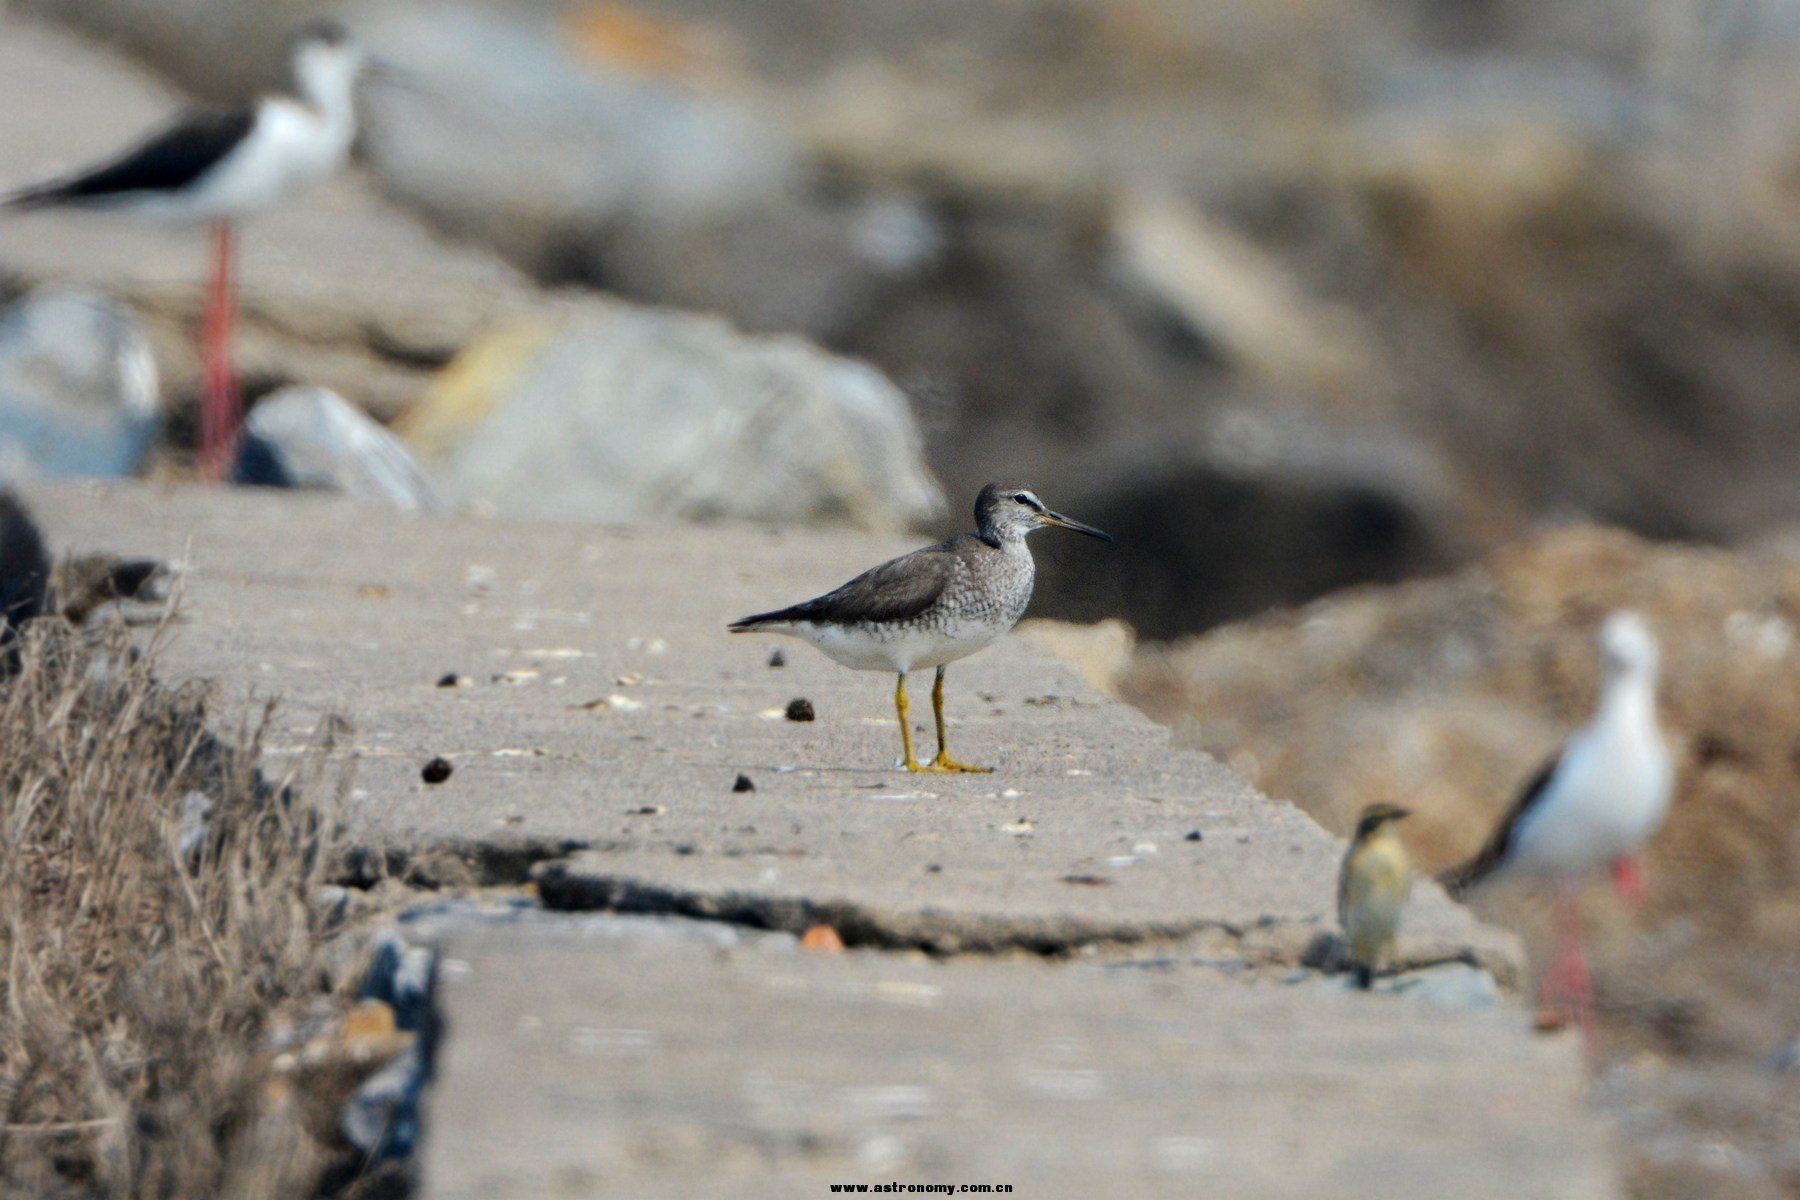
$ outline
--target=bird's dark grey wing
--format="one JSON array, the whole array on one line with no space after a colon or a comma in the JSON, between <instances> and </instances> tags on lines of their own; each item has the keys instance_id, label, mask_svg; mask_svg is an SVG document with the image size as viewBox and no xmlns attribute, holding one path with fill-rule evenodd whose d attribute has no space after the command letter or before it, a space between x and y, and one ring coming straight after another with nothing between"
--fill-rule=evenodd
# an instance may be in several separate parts
<instances>
[{"instance_id":1,"label":"bird's dark grey wing","mask_svg":"<svg viewBox=\"0 0 1800 1200\"><path fill-rule=\"evenodd\" d=\"M1523 790L1511 808L1479 851L1468 860L1439 873L1436 878L1451 896L1459 898L1485 879L1499 867L1509 852L1519 824L1542 796L1562 761L1562 755L1560 751L1540 768Z\"/></svg>"},{"instance_id":2,"label":"bird's dark grey wing","mask_svg":"<svg viewBox=\"0 0 1800 1200\"><path fill-rule=\"evenodd\" d=\"M922 613L939 600L956 573L959 538L916 551L872 568L829 593L788 608L747 617L729 626L734 631L747 631L764 624L803 621L848 625L864 622L903 621Z\"/></svg>"},{"instance_id":3,"label":"bird's dark grey wing","mask_svg":"<svg viewBox=\"0 0 1800 1200\"><path fill-rule=\"evenodd\" d=\"M0 201L0 206L23 209L96 202L145 191L175 191L192 184L216 165L251 131L256 116L251 109L209 109L194 111L115 160L82 174L29 188Z\"/></svg>"}]
</instances>

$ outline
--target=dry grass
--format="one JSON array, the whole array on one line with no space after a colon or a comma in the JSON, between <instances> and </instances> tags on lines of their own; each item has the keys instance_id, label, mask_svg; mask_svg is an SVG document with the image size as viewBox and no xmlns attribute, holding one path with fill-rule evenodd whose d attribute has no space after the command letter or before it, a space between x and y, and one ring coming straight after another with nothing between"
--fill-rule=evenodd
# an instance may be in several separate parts
<instances>
[{"instance_id":1,"label":"dry grass","mask_svg":"<svg viewBox=\"0 0 1800 1200\"><path fill-rule=\"evenodd\" d=\"M47 621L28 628L13 673L0 681L0 1195L144 1197L312 1195L324 1163L306 1138L288 1137L274 1154L268 1137L265 1030L276 1009L335 988L328 931L309 900L331 863L332 826L309 797L326 793L322 752L300 762L307 779L260 780L257 771L260 728L247 722L229 743L207 732L208 694L202 687L165 688L152 676L156 645L136 651L119 632L88 636ZM197 791L211 800L211 815L198 845L181 846L184 799Z\"/></svg>"}]
</instances>

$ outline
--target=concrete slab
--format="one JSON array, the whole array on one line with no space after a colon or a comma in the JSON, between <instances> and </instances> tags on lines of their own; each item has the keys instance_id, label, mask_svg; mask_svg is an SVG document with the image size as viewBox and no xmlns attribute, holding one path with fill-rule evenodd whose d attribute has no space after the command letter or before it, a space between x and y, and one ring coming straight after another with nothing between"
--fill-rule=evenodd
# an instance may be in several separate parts
<instances>
[{"instance_id":1,"label":"concrete slab","mask_svg":"<svg viewBox=\"0 0 1800 1200\"><path fill-rule=\"evenodd\" d=\"M856 952L815 956L785 938L627 917L459 923L447 933L443 998L452 1022L431 1111L422 1193L438 1200L484 1197L787 1198L830 1195L832 1184L1003 1184L1035 1200L1105 1196L1547 1200L1615 1194L1603 1141L1581 1110L1579 1067L1564 1045L1522 1039L1514 1010L1454 1011L1412 997L1356 994L1334 980L1291 986L1186 963L1155 968Z\"/></svg>"},{"instance_id":2,"label":"concrete slab","mask_svg":"<svg viewBox=\"0 0 1800 1200\"><path fill-rule=\"evenodd\" d=\"M436 917L448 1030L424 1162L427 1196L799 1196L840 1183L1009 1183L1019 1195L1598 1199L1618 1194L1602 1131L1582 1111L1583 1076L1573 1037L1536 1038L1521 1007L1452 986L1365 995L1296 965L1306 939L1328 925L1339 845L1292 807L1260 797L1212 759L1167 749L1166 734L1018 638L952 668L948 692L957 754L998 765L994 776L917 779L897 769L888 679L839 669L803 645L725 633L730 618L822 590L901 545L863 535L727 527L629 530L397 515L330 498L190 488L55 485L27 490L56 547L172 556L185 564L179 620L168 633L167 671L218 680L224 701L277 697L272 754L295 753L329 715L359 759L347 822L367 845L412 855L447 847L493 862L538 856L542 899L571 908L608 905L659 917L528 912ZM1408 954L1476 958L1508 973L1518 949L1424 885L1410 913ZM790 934L827 920L861 951L803 954ZM449 780L426 785L420 768L438 754L454 764ZM796 724L781 712L797 696L810 700L818 719Z\"/></svg>"},{"instance_id":3,"label":"concrete slab","mask_svg":"<svg viewBox=\"0 0 1800 1200\"><path fill-rule=\"evenodd\" d=\"M799 642L726 633L731 618L820 592L904 545L864 535L737 528L629 530L392 515L351 503L294 494L86 486L30 492L56 546L167 556L186 562L180 624L171 635L169 663L240 695L279 698L277 751L302 745L327 714L343 716L359 766L349 822L361 841L404 850L583 843L591 849L545 870L543 894L554 905L682 911L795 930L826 919L855 941L952 951L1017 945L1047 953L1092 941L1156 939L1213 927L1256 939L1258 954L1293 961L1309 935L1331 923L1339 844L1294 807L1265 800L1210 757L1169 749L1167 733L1016 637L951 669L947 703L956 753L999 768L987 776L913 776L899 769L889 676L843 670ZM1412 911L1409 947L1417 956L1477 956L1505 975L1516 962L1516 945L1425 885ZM448 782L424 784L422 764L441 755L455 767ZM797 724L781 714L792 698L810 699L818 719ZM454 674L474 681L467 687L436 686ZM732 791L740 772L756 791Z\"/></svg>"}]
</instances>

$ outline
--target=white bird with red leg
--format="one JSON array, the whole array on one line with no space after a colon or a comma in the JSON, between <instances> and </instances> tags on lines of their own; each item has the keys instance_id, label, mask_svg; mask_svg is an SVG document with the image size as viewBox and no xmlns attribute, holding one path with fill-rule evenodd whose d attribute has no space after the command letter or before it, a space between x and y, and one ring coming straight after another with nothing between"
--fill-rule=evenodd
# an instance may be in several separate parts
<instances>
[{"instance_id":1,"label":"white bird with red leg","mask_svg":"<svg viewBox=\"0 0 1800 1200\"><path fill-rule=\"evenodd\" d=\"M1541 984L1545 1006L1575 1014L1592 1050L1594 1037L1591 977L1580 946L1578 892L1583 879L1609 868L1621 898L1634 905L1641 900L1642 886L1638 855L1662 825L1669 808L1674 779L1673 763L1656 716L1659 646L1648 625L1634 612L1618 611L1606 618L1598 635L1604 677L1594 716L1530 782L1482 849L1473 858L1440 874L1439 881L1457 898L1484 882L1511 877L1553 885L1557 897L1558 951Z\"/></svg>"},{"instance_id":2,"label":"white bird with red leg","mask_svg":"<svg viewBox=\"0 0 1800 1200\"><path fill-rule=\"evenodd\" d=\"M63 207L113 211L174 224L210 224L213 229L213 269L203 329L203 377L200 422L201 467L208 478L219 479L229 466L243 413L230 358L233 299L233 229L237 222L281 203L339 170L347 162L357 131L355 89L370 60L338 25L323 22L295 37L292 50L294 95L270 95L241 108L193 110L118 157L97 167L0 197L0 211Z\"/></svg>"}]
</instances>

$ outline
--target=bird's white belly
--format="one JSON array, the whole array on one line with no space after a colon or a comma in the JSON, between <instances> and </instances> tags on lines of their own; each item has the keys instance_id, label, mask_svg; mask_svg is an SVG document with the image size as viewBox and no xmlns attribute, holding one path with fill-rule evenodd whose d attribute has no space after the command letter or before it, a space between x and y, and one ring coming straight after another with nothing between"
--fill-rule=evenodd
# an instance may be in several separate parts
<instances>
[{"instance_id":1,"label":"bird's white belly","mask_svg":"<svg viewBox=\"0 0 1800 1200\"><path fill-rule=\"evenodd\" d=\"M1541 877L1570 877L1601 869L1620 857L1636 853L1661 826L1668 809L1673 772L1665 755L1627 756L1606 753L1601 747L1588 747L1574 756L1533 811L1522 818L1514 834L1511 866L1520 873Z\"/></svg>"},{"instance_id":2,"label":"bird's white belly","mask_svg":"<svg viewBox=\"0 0 1800 1200\"><path fill-rule=\"evenodd\" d=\"M808 623L785 630L810 642L839 664L855 669L898 673L947 664L979 651L999 639L1006 631L992 626L969 626L959 629L935 630L926 628L872 631L867 627Z\"/></svg>"},{"instance_id":3,"label":"bird's white belly","mask_svg":"<svg viewBox=\"0 0 1800 1200\"><path fill-rule=\"evenodd\" d=\"M241 215L268 208L330 175L346 161L349 145L348 131L337 131L317 116L294 108L269 108L262 114L250 143L208 175L196 198L200 207L212 209L211 219Z\"/></svg>"},{"instance_id":4,"label":"bird's white belly","mask_svg":"<svg viewBox=\"0 0 1800 1200\"><path fill-rule=\"evenodd\" d=\"M208 222L239 219L269 209L334 173L347 161L353 131L288 100L266 102L245 142L183 192L164 197L138 193L121 199L121 205L138 216L177 222Z\"/></svg>"}]
</instances>

